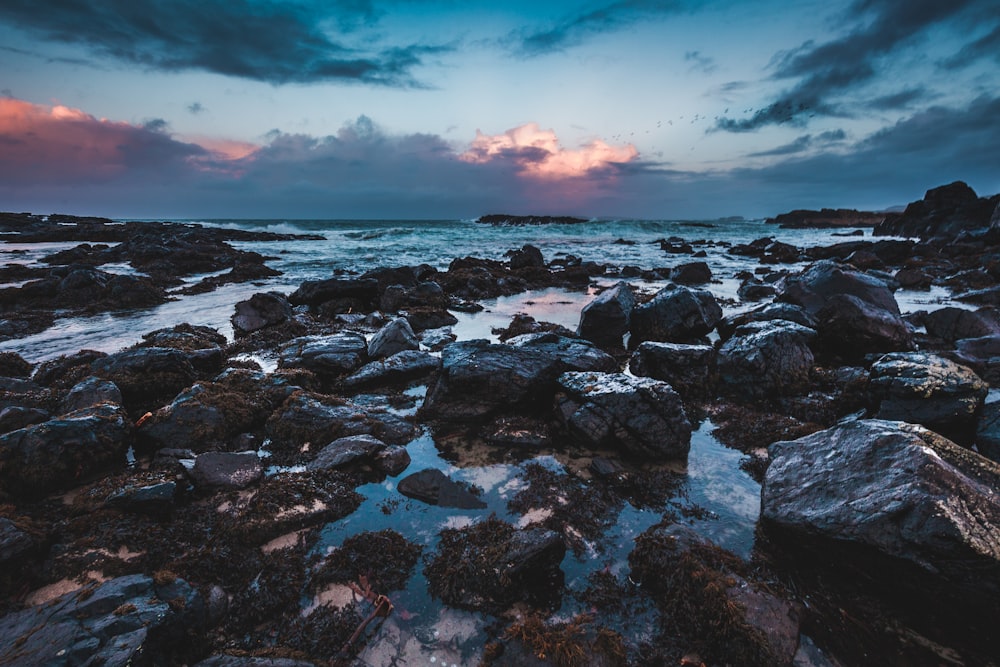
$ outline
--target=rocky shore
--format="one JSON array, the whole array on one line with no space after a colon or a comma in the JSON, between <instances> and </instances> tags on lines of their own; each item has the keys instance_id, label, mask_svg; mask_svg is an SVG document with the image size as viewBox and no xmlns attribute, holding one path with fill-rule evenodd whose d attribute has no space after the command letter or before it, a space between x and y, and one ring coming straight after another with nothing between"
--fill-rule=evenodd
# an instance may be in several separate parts
<instances>
[{"instance_id":1,"label":"rocky shore","mask_svg":"<svg viewBox=\"0 0 1000 667\"><path fill-rule=\"evenodd\" d=\"M767 239L726 249L754 267L740 276L743 311L725 318L696 245L677 238L662 241L668 268L612 266L546 257L530 244L511 251L506 261L459 257L444 271L426 265L399 266L303 283L292 293L262 292L232 306L233 341L212 329L182 323L145 334L141 343L110 355L83 349L40 364L7 351L0 360L0 664L269 666L427 664L430 646L484 665L991 665L1000 651L993 625L1000 608L1000 404L987 399L1000 374L1000 208L954 184L933 191L879 231L893 236L919 230L920 240L858 240L803 249ZM267 269L265 257L231 248L229 232L177 225L3 214L0 224L28 239L80 240L81 245L48 258L48 269L3 268L7 279L29 282L0 292L0 332L15 338L69 313L157 304L181 276L224 271L216 280L252 280ZM700 509L675 503L694 433L708 419L718 440L745 453L743 468L762 483L756 546L747 560L694 532L687 519ZM484 299L546 287L583 290L598 280L613 285L582 301L577 331L519 316L496 342L454 339L455 312L472 310ZM426 435L455 466L474 455L521 466L503 516L487 511L482 491L443 469L413 465L416 444ZM583 557L626 507L657 509L662 519L631 539L625 569L597 569L583 581L566 581L567 554ZM415 579L442 608L486 621L464 636L422 636L397 596ZM398 525L360 530L332 549L320 548L327 525L356 516L368 487L391 484L392 495L380 510ZM894 290L934 285L971 306L902 314ZM407 532L407 512L449 507L472 518L440 529L427 543ZM97 268L107 261L129 261L143 276L111 276ZM539 462L541 454L567 463L560 473ZM251 359L264 354L278 357L270 372ZM661 290L642 290L645 280L670 281Z\"/></svg>"}]
</instances>

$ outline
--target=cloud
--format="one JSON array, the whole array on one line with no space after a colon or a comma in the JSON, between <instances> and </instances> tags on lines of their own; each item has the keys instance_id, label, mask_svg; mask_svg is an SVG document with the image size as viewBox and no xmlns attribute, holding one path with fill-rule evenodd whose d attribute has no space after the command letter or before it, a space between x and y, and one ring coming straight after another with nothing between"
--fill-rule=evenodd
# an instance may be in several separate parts
<instances>
[{"instance_id":1,"label":"cloud","mask_svg":"<svg viewBox=\"0 0 1000 667\"><path fill-rule=\"evenodd\" d=\"M542 130L537 123L529 123L497 135L487 135L477 130L477 135L470 148L458 157L465 162L480 164L496 161L508 162L515 165L521 173L527 176L545 179L557 179L582 177L595 172L607 170L615 165L632 161L638 157L638 150L631 144L615 147L600 140L595 140L576 150L563 148L553 130Z\"/></svg>"},{"instance_id":2,"label":"cloud","mask_svg":"<svg viewBox=\"0 0 1000 667\"><path fill-rule=\"evenodd\" d=\"M959 52L944 62L945 67L949 69L958 69L969 65L981 59L991 59L1000 63L1000 22L997 22L990 32L964 46Z\"/></svg>"},{"instance_id":3,"label":"cloud","mask_svg":"<svg viewBox=\"0 0 1000 667\"><path fill-rule=\"evenodd\" d=\"M0 180L12 184L82 184L102 182L137 173L158 170L205 156L206 152L201 147L176 141L164 132L166 124L161 120L153 120L141 126L98 119L80 110L61 106L41 106L11 98L1 98L0 103L0 141L6 146L0 154Z\"/></svg>"},{"instance_id":4,"label":"cloud","mask_svg":"<svg viewBox=\"0 0 1000 667\"><path fill-rule=\"evenodd\" d=\"M370 39L356 39L360 46L352 47L330 39L328 30L336 25L343 38L360 26L373 22L377 13L366 0L331 3L295 3L266 0L153 0L139 3L128 0L51 0L40 12L36 0L6 0L0 4L0 19L46 40L83 45L101 57L158 70L171 71L199 70L277 84L340 81L392 86L419 86L413 74L425 57L446 51L451 47L413 44L378 50L369 47Z\"/></svg>"},{"instance_id":5,"label":"cloud","mask_svg":"<svg viewBox=\"0 0 1000 667\"><path fill-rule=\"evenodd\" d=\"M675 14L686 10L688 3L682 0L622 0L594 9L573 15L548 28L531 32L524 30L511 32L504 41L518 54L527 57L537 56L560 51L579 45L589 36L626 27L650 16Z\"/></svg>"},{"instance_id":6,"label":"cloud","mask_svg":"<svg viewBox=\"0 0 1000 667\"><path fill-rule=\"evenodd\" d=\"M193 115L197 115L204 112L206 110L204 106L199 102L195 102L187 105L187 110Z\"/></svg>"},{"instance_id":7,"label":"cloud","mask_svg":"<svg viewBox=\"0 0 1000 667\"><path fill-rule=\"evenodd\" d=\"M915 102L921 101L930 97L930 93L923 87L917 87L906 89L898 92L878 97L868 102L867 106L872 109L884 111L904 109L909 107Z\"/></svg>"},{"instance_id":8,"label":"cloud","mask_svg":"<svg viewBox=\"0 0 1000 667\"><path fill-rule=\"evenodd\" d=\"M802 125L810 115L844 116L849 113L836 102L838 97L876 79L882 59L925 38L929 30L977 8L989 0L956 0L945 2L938 0L855 0L845 18L852 28L839 38L819 44L809 41L794 49L776 54L772 80L796 80L793 86L780 95L773 103L755 111L751 117L742 119L720 118L714 129L734 132L753 131L768 125L789 123Z\"/></svg>"},{"instance_id":9,"label":"cloud","mask_svg":"<svg viewBox=\"0 0 1000 667\"><path fill-rule=\"evenodd\" d=\"M748 154L748 157L761 157L784 156L803 153L817 148L826 147L845 141L846 133L839 129L824 132L818 135L805 134L787 144L763 151Z\"/></svg>"},{"instance_id":10,"label":"cloud","mask_svg":"<svg viewBox=\"0 0 1000 667\"><path fill-rule=\"evenodd\" d=\"M691 63L691 70L696 70L705 73L710 73L716 70L717 66L715 62L712 58L702 55L700 51L687 51L684 57L685 62Z\"/></svg>"}]
</instances>

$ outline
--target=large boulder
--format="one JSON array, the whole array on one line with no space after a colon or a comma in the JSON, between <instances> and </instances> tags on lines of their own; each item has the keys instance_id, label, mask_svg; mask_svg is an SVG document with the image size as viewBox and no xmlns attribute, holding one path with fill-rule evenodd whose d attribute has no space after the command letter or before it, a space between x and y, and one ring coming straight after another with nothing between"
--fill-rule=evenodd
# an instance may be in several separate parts
<instances>
[{"instance_id":1,"label":"large boulder","mask_svg":"<svg viewBox=\"0 0 1000 667\"><path fill-rule=\"evenodd\" d=\"M684 397L708 397L714 388L716 352L714 347L707 345L692 345L649 341L640 344L630 358L629 369L636 376L647 377L666 382Z\"/></svg>"},{"instance_id":2,"label":"large boulder","mask_svg":"<svg viewBox=\"0 0 1000 667\"><path fill-rule=\"evenodd\" d=\"M386 287L382 293L380 303L381 309L386 312L397 312L402 310L421 309L446 309L449 301L447 295L438 283L433 281L426 281L412 285L393 284Z\"/></svg>"},{"instance_id":3,"label":"large boulder","mask_svg":"<svg viewBox=\"0 0 1000 667\"><path fill-rule=\"evenodd\" d=\"M623 343L623 336L629 330L632 311L635 305L635 299L630 286L624 282L619 282L613 287L604 291L582 309L577 334L583 338L591 341L600 346L621 347Z\"/></svg>"},{"instance_id":4,"label":"large boulder","mask_svg":"<svg viewBox=\"0 0 1000 667\"><path fill-rule=\"evenodd\" d=\"M113 382L96 377L91 376L73 386L60 405L60 409L63 414L105 403L121 404L123 400L122 393Z\"/></svg>"},{"instance_id":5,"label":"large boulder","mask_svg":"<svg viewBox=\"0 0 1000 667\"><path fill-rule=\"evenodd\" d=\"M857 361L869 354L913 350L913 331L899 314L872 304L854 295L840 294L828 299L822 309L816 314L818 334L817 343L819 350L828 355L850 361Z\"/></svg>"},{"instance_id":6,"label":"large boulder","mask_svg":"<svg viewBox=\"0 0 1000 667\"><path fill-rule=\"evenodd\" d=\"M1000 385L1000 334L975 338L963 339L956 342L956 349L953 355L955 360L974 369L978 375L992 386Z\"/></svg>"},{"instance_id":7,"label":"large boulder","mask_svg":"<svg viewBox=\"0 0 1000 667\"><path fill-rule=\"evenodd\" d=\"M380 329L368 344L367 353L370 359L382 359L405 350L419 350L419 341L406 318L399 317L394 319Z\"/></svg>"},{"instance_id":8,"label":"large boulder","mask_svg":"<svg viewBox=\"0 0 1000 667\"><path fill-rule=\"evenodd\" d=\"M180 578L158 583L148 576L137 574L109 580L95 587L68 593L46 604L30 607L0 618L0 663L28 667L48 665L120 665L143 664L153 656L164 664L180 664L193 657L190 642L184 641L186 632L203 628L205 621L204 604L198 591Z\"/></svg>"},{"instance_id":9,"label":"large boulder","mask_svg":"<svg viewBox=\"0 0 1000 667\"><path fill-rule=\"evenodd\" d=\"M669 279L675 283L687 285L702 284L710 282L712 278L712 273L710 268L706 262L701 261L682 264L671 268Z\"/></svg>"},{"instance_id":10,"label":"large boulder","mask_svg":"<svg viewBox=\"0 0 1000 667\"><path fill-rule=\"evenodd\" d=\"M720 338L724 342L731 337L737 328L750 323L777 320L789 321L814 330L818 328L817 320L803 308L789 303L775 302L744 312L728 316L718 323L717 328Z\"/></svg>"},{"instance_id":11,"label":"large boulder","mask_svg":"<svg viewBox=\"0 0 1000 667\"><path fill-rule=\"evenodd\" d=\"M504 344L491 344L485 340L461 341L447 346L442 350L442 371L429 389L421 411L424 416L442 421L467 423L482 421L499 413L523 411L537 413L548 409L557 387L556 378L563 372L577 370L613 371L618 366L613 358L586 341L562 337L551 333L521 335Z\"/></svg>"},{"instance_id":12,"label":"large boulder","mask_svg":"<svg viewBox=\"0 0 1000 667\"><path fill-rule=\"evenodd\" d=\"M970 441L978 414L988 391L988 386L970 369L939 355L915 352L886 354L871 366L870 393L878 405L876 417L880 419L904 421L923 425L932 430L964 443Z\"/></svg>"},{"instance_id":13,"label":"large boulder","mask_svg":"<svg viewBox=\"0 0 1000 667\"><path fill-rule=\"evenodd\" d=\"M713 295L705 290L697 290L671 284L663 288L648 302L635 307L632 314L630 346L635 347L640 343L647 340L668 342L693 342L711 332L722 318L722 311Z\"/></svg>"},{"instance_id":14,"label":"large boulder","mask_svg":"<svg viewBox=\"0 0 1000 667\"><path fill-rule=\"evenodd\" d=\"M131 349L97 359L90 365L93 375L113 382L121 391L125 405L131 412L138 412L168 401L180 391L192 384L196 376L195 370L187 354L177 349L153 347Z\"/></svg>"},{"instance_id":15,"label":"large boulder","mask_svg":"<svg viewBox=\"0 0 1000 667\"><path fill-rule=\"evenodd\" d=\"M874 228L874 235L889 235L928 238L934 237L955 238L960 232L987 229L990 224L991 217L997 205L997 198L981 198L965 182L957 181L927 191L923 199L910 203L901 215L891 215Z\"/></svg>"},{"instance_id":16,"label":"large boulder","mask_svg":"<svg viewBox=\"0 0 1000 667\"><path fill-rule=\"evenodd\" d=\"M342 278L337 277L324 280L303 282L299 288L287 298L292 305L306 305L311 308L315 308L331 302L348 304L356 304L362 312L368 312L373 309L377 303L379 295L379 281L374 278Z\"/></svg>"},{"instance_id":17,"label":"large boulder","mask_svg":"<svg viewBox=\"0 0 1000 667\"><path fill-rule=\"evenodd\" d=\"M312 371L319 377L325 379L332 379L355 371L368 361L368 345L363 335L352 332L345 331L327 336L310 336L294 339L283 346L279 352L279 368L300 368Z\"/></svg>"},{"instance_id":18,"label":"large boulder","mask_svg":"<svg viewBox=\"0 0 1000 667\"><path fill-rule=\"evenodd\" d=\"M927 333L952 343L962 339L975 338L1000 334L1000 315L995 308L989 307L979 309L975 311L956 307L945 307L925 314L923 320Z\"/></svg>"},{"instance_id":19,"label":"large boulder","mask_svg":"<svg viewBox=\"0 0 1000 667\"><path fill-rule=\"evenodd\" d=\"M769 447L770 464L762 488L761 516L765 523L798 534L797 541L809 537L864 546L889 557L906 561L925 571L941 575L959 585L995 598L1000 588L1000 466L920 426L886 420L862 420L845 423L794 441L776 442Z\"/></svg>"},{"instance_id":20,"label":"large boulder","mask_svg":"<svg viewBox=\"0 0 1000 667\"><path fill-rule=\"evenodd\" d=\"M293 315L291 305L287 298L282 294L274 292L253 294L250 299L236 303L235 307L236 313L230 318L236 336L240 337L271 326L281 324L291 319Z\"/></svg>"},{"instance_id":21,"label":"large boulder","mask_svg":"<svg viewBox=\"0 0 1000 667\"><path fill-rule=\"evenodd\" d=\"M121 406L106 403L65 415L59 418L0 435L0 491L10 495L36 497L57 489L66 488L88 475L125 463L125 455L131 440L131 424Z\"/></svg>"},{"instance_id":22,"label":"large boulder","mask_svg":"<svg viewBox=\"0 0 1000 667\"><path fill-rule=\"evenodd\" d=\"M801 306L812 315L816 315L826 305L828 300L839 295L846 295L855 297L866 303L898 316L900 313L898 305L891 291L884 281L831 260L822 260L813 264L799 275L787 277L777 300Z\"/></svg>"},{"instance_id":23,"label":"large boulder","mask_svg":"<svg viewBox=\"0 0 1000 667\"><path fill-rule=\"evenodd\" d=\"M648 378L639 378L619 373L581 372L569 372L561 375L558 380L561 391L556 397L557 418L575 441L589 448L612 447L643 459L661 460L685 458L690 448L691 425L684 411L681 399L668 383Z\"/></svg>"},{"instance_id":24,"label":"large boulder","mask_svg":"<svg viewBox=\"0 0 1000 667\"><path fill-rule=\"evenodd\" d=\"M790 321L772 320L744 325L718 350L717 365L720 382L739 395L751 398L761 398L798 393L808 388L815 361L810 345L817 332L813 330Z\"/></svg>"}]
</instances>

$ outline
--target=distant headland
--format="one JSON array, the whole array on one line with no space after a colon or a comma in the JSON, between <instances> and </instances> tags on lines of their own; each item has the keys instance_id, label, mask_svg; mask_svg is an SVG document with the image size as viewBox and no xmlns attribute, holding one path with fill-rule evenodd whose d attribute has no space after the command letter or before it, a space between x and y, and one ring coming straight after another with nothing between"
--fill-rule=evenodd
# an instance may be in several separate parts
<instances>
[{"instance_id":1,"label":"distant headland","mask_svg":"<svg viewBox=\"0 0 1000 667\"><path fill-rule=\"evenodd\" d=\"M476 221L477 223L494 225L495 226L518 226L535 225L558 224L577 224L589 222L589 219L567 216L552 216L493 214L480 216Z\"/></svg>"}]
</instances>

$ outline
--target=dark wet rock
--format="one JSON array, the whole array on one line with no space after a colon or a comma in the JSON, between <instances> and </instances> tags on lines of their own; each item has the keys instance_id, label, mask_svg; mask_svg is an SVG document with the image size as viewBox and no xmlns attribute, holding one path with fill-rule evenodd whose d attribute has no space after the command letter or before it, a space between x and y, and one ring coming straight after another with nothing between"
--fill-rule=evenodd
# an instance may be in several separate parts
<instances>
[{"instance_id":1,"label":"dark wet rock","mask_svg":"<svg viewBox=\"0 0 1000 667\"><path fill-rule=\"evenodd\" d=\"M458 323L458 319L448 311L442 308L412 308L401 313L409 323L411 327L415 332L419 332L430 329L438 329L452 326Z\"/></svg>"},{"instance_id":2,"label":"dark wet rock","mask_svg":"<svg viewBox=\"0 0 1000 667\"><path fill-rule=\"evenodd\" d=\"M706 262L701 261L682 264L673 267L670 272L669 279L674 282L685 285L703 284L711 281L712 277L712 272Z\"/></svg>"},{"instance_id":3,"label":"dark wet rock","mask_svg":"<svg viewBox=\"0 0 1000 667\"><path fill-rule=\"evenodd\" d=\"M122 409L118 406L103 404L5 434L0 436L0 489L7 494L36 497L57 489L66 488L86 476L116 465L124 465L126 452L131 436L131 425Z\"/></svg>"},{"instance_id":4,"label":"dark wet rock","mask_svg":"<svg viewBox=\"0 0 1000 667\"><path fill-rule=\"evenodd\" d=\"M291 305L287 298L282 294L274 292L253 294L250 299L236 303L235 314L230 318L235 336L242 336L272 326L281 324L291 319L293 315Z\"/></svg>"},{"instance_id":5,"label":"dark wet rock","mask_svg":"<svg viewBox=\"0 0 1000 667\"><path fill-rule=\"evenodd\" d=\"M975 445L980 454L996 462L1000 462L1000 402L993 402L985 405L982 409L975 435Z\"/></svg>"},{"instance_id":6,"label":"dark wet rock","mask_svg":"<svg viewBox=\"0 0 1000 667\"><path fill-rule=\"evenodd\" d=\"M422 344L431 351L439 351L449 344L456 341L458 337L449 326L435 329L425 330L420 333L420 339Z\"/></svg>"},{"instance_id":7,"label":"dark wet rock","mask_svg":"<svg viewBox=\"0 0 1000 667\"><path fill-rule=\"evenodd\" d=\"M397 486L399 493L411 498L433 505L463 509L484 509L488 506L479 498L470 492L466 486L452 480L440 470L435 468L429 468L409 475L400 480Z\"/></svg>"},{"instance_id":8,"label":"dark wet rock","mask_svg":"<svg viewBox=\"0 0 1000 667\"><path fill-rule=\"evenodd\" d=\"M731 337L738 327L751 323L778 320L790 321L807 328L818 329L818 321L801 307L786 303L776 302L724 318L717 326L718 333L722 341L726 341Z\"/></svg>"},{"instance_id":9,"label":"dark wet rock","mask_svg":"<svg viewBox=\"0 0 1000 667\"><path fill-rule=\"evenodd\" d=\"M886 214L852 209L834 209L824 208L820 210L810 210L798 209L766 219L767 224L778 224L781 228L802 229L824 229L848 227L872 227L883 221ZM858 230L862 236L863 230Z\"/></svg>"},{"instance_id":10,"label":"dark wet rock","mask_svg":"<svg viewBox=\"0 0 1000 667\"><path fill-rule=\"evenodd\" d=\"M1000 466L920 426L900 422L877 420L859 420L840 425L797 440L774 443L769 449L771 461L762 490L762 519L768 524L799 535L798 539L815 538L862 545L885 555L914 564L925 571L938 574L964 590L994 597L1000 589L1000 507L996 490L1000 484Z\"/></svg>"},{"instance_id":11,"label":"dark wet rock","mask_svg":"<svg viewBox=\"0 0 1000 667\"><path fill-rule=\"evenodd\" d=\"M177 484L172 481L164 481L159 483L142 486L129 486L109 496L106 502L109 506L117 507L126 511L157 516L168 515L173 508L177 494Z\"/></svg>"},{"instance_id":12,"label":"dark wet rock","mask_svg":"<svg viewBox=\"0 0 1000 667\"><path fill-rule=\"evenodd\" d=\"M772 320L763 322L752 322L737 328L734 334L718 351L717 366L720 382L736 393L750 398L761 398L800 393L808 388L815 361L810 345L816 334L814 330L789 321Z\"/></svg>"},{"instance_id":13,"label":"dark wet rock","mask_svg":"<svg viewBox=\"0 0 1000 667\"><path fill-rule=\"evenodd\" d=\"M205 490L216 489L242 489L259 481L263 475L263 466L257 452L206 452L196 456L194 465L188 473L197 488Z\"/></svg>"},{"instance_id":14,"label":"dark wet rock","mask_svg":"<svg viewBox=\"0 0 1000 667\"><path fill-rule=\"evenodd\" d=\"M468 528L442 530L437 554L424 570L432 594L451 606L469 610L496 613L519 601L536 602L559 597L563 579L560 567L566 548L561 536L553 531L538 529L517 530L509 524L492 517Z\"/></svg>"},{"instance_id":15,"label":"dark wet rock","mask_svg":"<svg viewBox=\"0 0 1000 667\"><path fill-rule=\"evenodd\" d=\"M51 416L49 412L43 409L13 405L0 408L0 433L6 433L44 422L49 420Z\"/></svg>"},{"instance_id":16,"label":"dark wet rock","mask_svg":"<svg viewBox=\"0 0 1000 667\"><path fill-rule=\"evenodd\" d=\"M406 350L419 350L419 342L409 323L405 318L400 317L391 321L379 330L368 344L367 351L368 357L372 359L381 359Z\"/></svg>"},{"instance_id":17,"label":"dark wet rock","mask_svg":"<svg viewBox=\"0 0 1000 667\"><path fill-rule=\"evenodd\" d=\"M917 289L924 290L929 289L933 282L933 277L920 269L912 268L901 268L893 276L903 289Z\"/></svg>"},{"instance_id":18,"label":"dark wet rock","mask_svg":"<svg viewBox=\"0 0 1000 667\"><path fill-rule=\"evenodd\" d=\"M1000 286L994 286L985 288L966 291L955 295L954 298L959 301L969 303L993 306L1000 306Z\"/></svg>"},{"instance_id":19,"label":"dark wet rock","mask_svg":"<svg viewBox=\"0 0 1000 667\"><path fill-rule=\"evenodd\" d=\"M436 281L427 281L409 285L393 284L386 287L382 293L380 301L380 306L383 311L391 313L398 312L402 310L423 309L445 309L448 305L448 298L441 286Z\"/></svg>"},{"instance_id":20,"label":"dark wet rock","mask_svg":"<svg viewBox=\"0 0 1000 667\"><path fill-rule=\"evenodd\" d=\"M121 391L125 406L131 411L138 412L145 408L170 400L181 390L191 385L195 378L195 371L187 354L175 349L150 347L130 349L97 359L91 365L92 374L113 382Z\"/></svg>"},{"instance_id":21,"label":"dark wet rock","mask_svg":"<svg viewBox=\"0 0 1000 667\"><path fill-rule=\"evenodd\" d=\"M322 448L314 459L307 464L307 470L313 470L334 469L349 465L360 460L371 459L386 448L386 444L371 435L362 434L337 439Z\"/></svg>"},{"instance_id":22,"label":"dark wet rock","mask_svg":"<svg viewBox=\"0 0 1000 667\"><path fill-rule=\"evenodd\" d=\"M875 227L874 234L928 238L937 237L953 239L964 231L982 230L989 227L991 217L1000 198L980 198L973 189L963 182L957 181L927 191L923 199L910 203L902 214L887 216L885 221Z\"/></svg>"},{"instance_id":23,"label":"dark wet rock","mask_svg":"<svg viewBox=\"0 0 1000 667\"><path fill-rule=\"evenodd\" d=\"M745 301L759 301L775 297L777 290L775 286L756 279L743 280L737 291L740 300Z\"/></svg>"},{"instance_id":24,"label":"dark wet rock","mask_svg":"<svg viewBox=\"0 0 1000 667\"><path fill-rule=\"evenodd\" d=\"M159 585L145 575L136 574L117 578L87 589L67 594L48 603L10 614L0 619L0 662L27 666L42 665L121 665L140 664L150 655L165 663L184 662L191 645L184 639L186 631L200 629L204 623L204 607L198 591L180 578L169 584Z\"/></svg>"},{"instance_id":25,"label":"dark wet rock","mask_svg":"<svg viewBox=\"0 0 1000 667\"><path fill-rule=\"evenodd\" d=\"M368 361L367 349L368 345L364 337L360 334L346 331L327 336L312 336L294 339L280 349L279 368L302 368L313 372L322 379L333 379L355 371Z\"/></svg>"},{"instance_id":26,"label":"dark wet rock","mask_svg":"<svg viewBox=\"0 0 1000 667\"><path fill-rule=\"evenodd\" d=\"M522 335L550 332L563 337L572 338L577 337L575 333L560 325L548 322L539 322L529 315L522 313L516 313L513 317L510 324L505 328L494 327L491 332L498 336L499 342L505 342Z\"/></svg>"},{"instance_id":27,"label":"dark wet rock","mask_svg":"<svg viewBox=\"0 0 1000 667\"><path fill-rule=\"evenodd\" d=\"M195 663L193 667L314 667L315 663L311 661L306 661L289 658L265 657L252 657L228 655L215 655Z\"/></svg>"},{"instance_id":28,"label":"dark wet rock","mask_svg":"<svg viewBox=\"0 0 1000 667\"><path fill-rule=\"evenodd\" d=\"M376 278L335 278L324 280L303 282L298 289L287 298L292 305L306 305L315 309L326 303L335 302L353 303L361 306L354 309L369 312L377 306L379 295L379 284Z\"/></svg>"},{"instance_id":29,"label":"dark wet rock","mask_svg":"<svg viewBox=\"0 0 1000 667\"><path fill-rule=\"evenodd\" d=\"M371 435L389 444L401 444L411 441L415 431L412 424L384 410L371 408L366 409L345 401L337 401L300 391L293 394L271 415L266 424L266 432L272 439L272 446L280 450L290 450L298 452L305 447L315 451L318 447L342 437L366 434Z\"/></svg>"},{"instance_id":30,"label":"dark wet rock","mask_svg":"<svg viewBox=\"0 0 1000 667\"><path fill-rule=\"evenodd\" d=\"M871 366L870 392L878 405L876 417L880 419L904 421L919 424L960 442L968 442L989 387L970 369L941 356L925 353L888 353Z\"/></svg>"},{"instance_id":31,"label":"dark wet rock","mask_svg":"<svg viewBox=\"0 0 1000 667\"><path fill-rule=\"evenodd\" d=\"M626 282L619 282L613 287L604 291L582 308L577 334L581 337L591 341L600 346L621 347L623 343L623 336L630 329L631 314L636 302L631 288Z\"/></svg>"},{"instance_id":32,"label":"dark wet rock","mask_svg":"<svg viewBox=\"0 0 1000 667\"><path fill-rule=\"evenodd\" d=\"M961 339L982 337L996 334L1000 334L1000 315L995 308L981 308L975 311L956 307L946 307L930 312L922 319L928 334L942 339L948 342L953 343Z\"/></svg>"},{"instance_id":33,"label":"dark wet rock","mask_svg":"<svg viewBox=\"0 0 1000 667\"><path fill-rule=\"evenodd\" d=\"M704 290L693 290L683 286L669 285L657 293L649 302L636 306L632 313L630 345L634 347L646 340L666 342L692 342L711 332L722 318L722 311L711 292Z\"/></svg>"},{"instance_id":34,"label":"dark wet rock","mask_svg":"<svg viewBox=\"0 0 1000 667\"><path fill-rule=\"evenodd\" d=\"M397 445L390 445L375 454L375 465L386 474L390 476L396 476L400 474L410 465L411 458L405 446Z\"/></svg>"},{"instance_id":35,"label":"dark wet rock","mask_svg":"<svg viewBox=\"0 0 1000 667\"><path fill-rule=\"evenodd\" d=\"M509 251L509 263L512 270L528 268L545 268L545 262L541 251L536 247L527 243L519 250Z\"/></svg>"},{"instance_id":36,"label":"dark wet rock","mask_svg":"<svg viewBox=\"0 0 1000 667\"><path fill-rule=\"evenodd\" d=\"M30 377L33 366L16 352L5 351L0 353L0 376L20 378L26 378Z\"/></svg>"},{"instance_id":37,"label":"dark wet rock","mask_svg":"<svg viewBox=\"0 0 1000 667\"><path fill-rule=\"evenodd\" d=\"M699 646L699 654L711 664L754 665L791 665L799 645L799 634L803 611L802 605L777 594L776 586L756 585L749 580L746 566L738 557L715 546L688 526L674 524L654 526L638 537L629 556L630 578L651 595L663 614L670 619L672 640L686 647Z\"/></svg>"},{"instance_id":38,"label":"dark wet rock","mask_svg":"<svg viewBox=\"0 0 1000 667\"><path fill-rule=\"evenodd\" d=\"M485 420L500 413L514 411L537 412L547 409L556 390L556 379L561 373L571 370L615 370L617 365L613 358L586 341L561 337L554 334L544 333L518 337L505 344L491 344L486 340L463 341L446 346L442 352L442 369L436 381L430 386L421 412L424 417L444 421L465 423Z\"/></svg>"},{"instance_id":39,"label":"dark wet rock","mask_svg":"<svg viewBox=\"0 0 1000 667\"><path fill-rule=\"evenodd\" d=\"M647 377L666 382L684 397L706 397L714 390L716 351L711 345L689 345L673 343L643 342L632 355L629 364L629 371L638 376Z\"/></svg>"},{"instance_id":40,"label":"dark wet rock","mask_svg":"<svg viewBox=\"0 0 1000 667\"><path fill-rule=\"evenodd\" d=\"M122 394L118 387L111 381L92 376L74 385L63 400L60 407L62 414L104 403L121 404L123 400Z\"/></svg>"},{"instance_id":41,"label":"dark wet rock","mask_svg":"<svg viewBox=\"0 0 1000 667\"><path fill-rule=\"evenodd\" d=\"M0 517L0 564L6 567L34 551L37 546L36 540L29 534L22 530L12 521L5 517Z\"/></svg>"},{"instance_id":42,"label":"dark wet rock","mask_svg":"<svg viewBox=\"0 0 1000 667\"><path fill-rule=\"evenodd\" d=\"M891 291L883 281L833 261L825 260L815 263L799 275L786 278L783 289L777 299L800 306L812 315L818 314L832 297L843 295L852 296L866 303L898 316L900 312L896 301Z\"/></svg>"},{"instance_id":43,"label":"dark wet rock","mask_svg":"<svg viewBox=\"0 0 1000 667\"><path fill-rule=\"evenodd\" d=\"M478 217L476 223L487 224L495 226L517 226L532 225L555 224L559 225L570 224L579 224L589 222L585 219L569 216L527 215L489 214Z\"/></svg>"},{"instance_id":44,"label":"dark wet rock","mask_svg":"<svg viewBox=\"0 0 1000 667\"><path fill-rule=\"evenodd\" d=\"M574 442L593 448L611 447L642 458L656 460L684 458L690 449L691 426L684 411L680 397L667 383L647 378L638 378L619 373L570 372L561 375L558 380L562 392L556 396L556 411L558 420L564 425Z\"/></svg>"},{"instance_id":45,"label":"dark wet rock","mask_svg":"<svg viewBox=\"0 0 1000 667\"><path fill-rule=\"evenodd\" d=\"M1000 335L993 335L976 338L963 339L956 342L956 350L953 358L959 363L973 368L978 375L992 386L1000 386Z\"/></svg>"},{"instance_id":46,"label":"dark wet rock","mask_svg":"<svg viewBox=\"0 0 1000 667\"><path fill-rule=\"evenodd\" d=\"M382 386L406 383L423 378L440 368L441 359L429 353L415 349L402 351L386 358L370 362L342 381L342 387L353 389Z\"/></svg>"},{"instance_id":47,"label":"dark wet rock","mask_svg":"<svg viewBox=\"0 0 1000 667\"><path fill-rule=\"evenodd\" d=\"M82 380L91 375L90 366L96 360L107 356L106 353L84 349L70 355L64 355L42 363L38 365L32 377L33 381L42 386L68 390Z\"/></svg>"},{"instance_id":48,"label":"dark wet rock","mask_svg":"<svg viewBox=\"0 0 1000 667\"><path fill-rule=\"evenodd\" d=\"M868 354L912 350L913 346L913 334L905 320L898 314L871 304L854 295L841 294L828 298L822 309L816 313L818 336L817 345L829 355L848 360L857 360Z\"/></svg>"}]
</instances>

